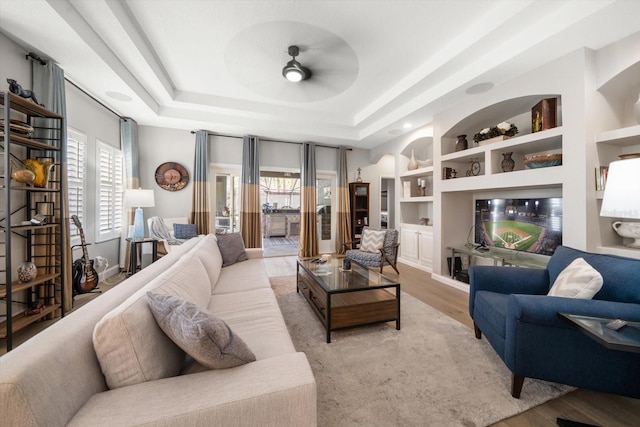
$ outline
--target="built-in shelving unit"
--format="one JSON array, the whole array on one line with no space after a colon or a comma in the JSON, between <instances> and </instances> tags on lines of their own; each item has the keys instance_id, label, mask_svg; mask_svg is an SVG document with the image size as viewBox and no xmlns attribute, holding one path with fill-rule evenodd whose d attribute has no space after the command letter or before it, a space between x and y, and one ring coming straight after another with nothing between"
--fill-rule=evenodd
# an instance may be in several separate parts
<instances>
[{"instance_id":1,"label":"built-in shelving unit","mask_svg":"<svg viewBox=\"0 0 640 427\"><path fill-rule=\"evenodd\" d=\"M637 101L640 90L640 59L638 54L635 58L620 51L621 58L620 63L617 67L609 69L609 73L602 79L597 90L602 99L601 109L606 112L598 122L598 131L595 136L595 140L597 147L597 167L608 166L611 162L619 160L620 155L636 153L640 153L640 126L633 115L633 104ZM606 253L635 258L640 258L640 250L624 246L625 240L616 233L611 225L617 218L599 217L597 222L599 227L598 241L596 251L602 253ZM598 191L592 186L597 204L598 214L605 191ZM637 190L640 192L640 183Z\"/></svg>"},{"instance_id":2,"label":"built-in shelving unit","mask_svg":"<svg viewBox=\"0 0 640 427\"><path fill-rule=\"evenodd\" d=\"M400 236L400 246L399 261L426 271L431 271L433 260L433 202L434 166L428 159L432 159L432 137L421 137L409 143L404 152L406 157L415 152L421 160L418 168L409 170L408 164L401 164L402 171L398 175L399 180Z\"/></svg>"},{"instance_id":3,"label":"built-in shelving unit","mask_svg":"<svg viewBox=\"0 0 640 427\"><path fill-rule=\"evenodd\" d=\"M2 157L2 171L0 175L0 239L2 267L0 278L0 298L4 303L0 316L0 338L6 338L7 352L13 347L13 333L39 320L64 315L65 295L64 273L65 265L65 251L63 245L63 223L65 216L63 197L65 186L62 160L66 156L64 143L65 133L62 117L42 107L8 92L0 92L0 109L3 126L0 130L0 153ZM36 187L31 184L18 183L12 179L12 167L22 159L34 159L53 162L54 166L44 187ZM37 276L28 282L16 281L18 265L29 260L37 266ZM17 120L32 127L33 135L21 134L18 127L6 126L11 120ZM31 225L30 220L36 215L45 212L47 223L43 225ZM29 308L38 301L43 307L29 314ZM54 209L40 212L41 202Z\"/></svg>"},{"instance_id":4,"label":"built-in shelving unit","mask_svg":"<svg viewBox=\"0 0 640 427\"><path fill-rule=\"evenodd\" d=\"M468 285L450 277L447 258L451 258L449 247L461 247L474 241L475 213L475 201L479 199L504 198L562 197L564 201L564 217L582 217L571 226L563 218L563 243L580 248L586 242L577 240L586 234L586 229L580 230L585 220L585 194L576 192L578 187L586 185L586 178L579 177L588 168L578 150L584 150L584 131L572 122L568 127L567 120L577 119L579 107L585 103L580 96L581 87L573 87L571 73L583 74L577 65L564 66L572 60L564 58L509 83L480 97L470 98L468 103L442 113L434 118L434 224L433 278L461 289L468 289ZM532 108L542 100L555 97L557 104L556 127L532 133ZM473 135L484 129L505 121L515 124L520 132L509 139L474 142ZM524 161L525 157L549 154L562 154L562 163L554 166L531 168ZM563 70L563 76L553 81L537 78L537 74L554 73L549 70ZM465 135L469 142L467 150L455 151L458 135ZM503 171L502 161L509 152L516 165L511 171ZM444 168L456 169L456 178L449 178ZM472 162L478 162L481 168L471 169Z\"/></svg>"}]
</instances>

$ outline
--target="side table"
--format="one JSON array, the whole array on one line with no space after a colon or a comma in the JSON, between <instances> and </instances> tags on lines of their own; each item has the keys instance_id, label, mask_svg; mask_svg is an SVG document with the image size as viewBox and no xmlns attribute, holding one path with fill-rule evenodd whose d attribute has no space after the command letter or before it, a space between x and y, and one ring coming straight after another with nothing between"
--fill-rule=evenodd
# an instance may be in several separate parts
<instances>
[{"instance_id":1,"label":"side table","mask_svg":"<svg viewBox=\"0 0 640 427\"><path fill-rule=\"evenodd\" d=\"M158 240L154 238L148 237L143 238L126 238L127 242L129 242L130 250L129 267L129 271L128 275L130 276L136 273L138 269L138 247L145 243L152 243L152 262L155 262L158 258L157 252L158 246ZM140 269L142 268L140 265Z\"/></svg>"},{"instance_id":2,"label":"side table","mask_svg":"<svg viewBox=\"0 0 640 427\"><path fill-rule=\"evenodd\" d=\"M566 319L588 336L608 349L630 352L640 353L640 322L627 322L627 325L616 331L609 329L605 325L615 319L609 318L600 318L563 313L559 313L560 316Z\"/></svg>"}]
</instances>

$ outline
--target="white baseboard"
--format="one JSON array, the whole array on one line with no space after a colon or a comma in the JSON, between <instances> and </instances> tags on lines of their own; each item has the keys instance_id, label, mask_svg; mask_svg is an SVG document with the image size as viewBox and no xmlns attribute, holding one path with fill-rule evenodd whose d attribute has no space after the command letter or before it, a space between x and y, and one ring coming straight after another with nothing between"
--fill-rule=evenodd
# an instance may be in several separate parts
<instances>
[{"instance_id":1,"label":"white baseboard","mask_svg":"<svg viewBox=\"0 0 640 427\"><path fill-rule=\"evenodd\" d=\"M430 273L432 273L432 267L420 264L416 262L405 259L401 257L398 257L398 263L401 263Z\"/></svg>"},{"instance_id":2,"label":"white baseboard","mask_svg":"<svg viewBox=\"0 0 640 427\"><path fill-rule=\"evenodd\" d=\"M452 277L435 274L432 274L432 278L442 283L455 288L463 291L469 293L469 285L467 284L451 278Z\"/></svg>"},{"instance_id":3,"label":"white baseboard","mask_svg":"<svg viewBox=\"0 0 640 427\"><path fill-rule=\"evenodd\" d=\"M108 268L104 271L98 274L98 277L99 281L104 281L110 277L115 275L119 273L121 268L117 265Z\"/></svg>"}]
</instances>

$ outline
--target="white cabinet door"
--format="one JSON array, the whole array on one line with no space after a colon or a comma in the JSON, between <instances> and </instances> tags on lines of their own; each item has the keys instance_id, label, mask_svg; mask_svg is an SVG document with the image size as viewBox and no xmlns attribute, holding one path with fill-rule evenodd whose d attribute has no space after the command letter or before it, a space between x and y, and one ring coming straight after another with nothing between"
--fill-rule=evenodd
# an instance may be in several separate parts
<instances>
[{"instance_id":1,"label":"white cabinet door","mask_svg":"<svg viewBox=\"0 0 640 427\"><path fill-rule=\"evenodd\" d=\"M409 228L401 227L401 243L400 247L403 258L410 261L418 261L419 257L419 235L418 231L414 228Z\"/></svg>"},{"instance_id":2,"label":"white cabinet door","mask_svg":"<svg viewBox=\"0 0 640 427\"><path fill-rule=\"evenodd\" d=\"M419 245L419 263L424 266L431 268L433 263L433 231L422 231L422 229L419 233L419 237L418 241Z\"/></svg>"}]
</instances>

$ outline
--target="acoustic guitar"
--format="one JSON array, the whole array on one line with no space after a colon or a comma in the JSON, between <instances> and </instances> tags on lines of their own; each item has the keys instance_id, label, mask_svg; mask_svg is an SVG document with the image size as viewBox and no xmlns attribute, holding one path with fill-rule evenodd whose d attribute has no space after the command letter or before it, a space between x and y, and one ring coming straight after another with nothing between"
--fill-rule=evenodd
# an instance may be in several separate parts
<instances>
[{"instance_id":1,"label":"acoustic guitar","mask_svg":"<svg viewBox=\"0 0 640 427\"><path fill-rule=\"evenodd\" d=\"M98 274L94 268L94 260L90 260L88 254L83 229L78 217L76 215L72 215L72 219L75 225L79 230L81 241L81 246L83 250L83 257L76 260L73 264L73 270L72 281L74 292L78 294L88 293L97 287L99 278Z\"/></svg>"}]
</instances>

